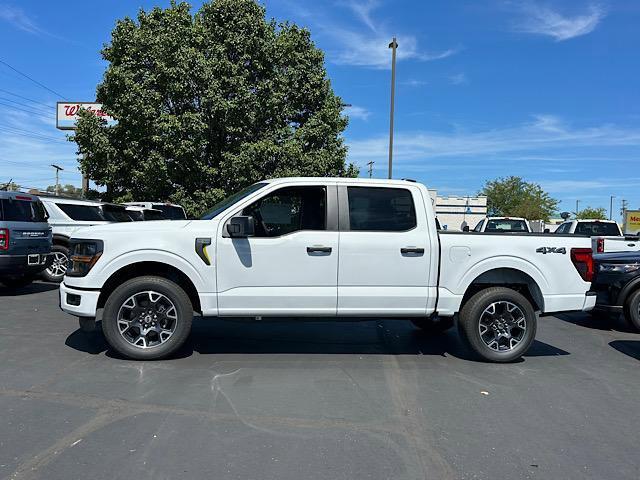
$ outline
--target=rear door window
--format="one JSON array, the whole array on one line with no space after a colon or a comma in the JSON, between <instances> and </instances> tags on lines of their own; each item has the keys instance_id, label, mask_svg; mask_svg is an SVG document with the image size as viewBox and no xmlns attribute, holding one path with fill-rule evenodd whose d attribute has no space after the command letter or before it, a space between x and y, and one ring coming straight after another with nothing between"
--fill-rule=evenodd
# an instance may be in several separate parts
<instances>
[{"instance_id":1,"label":"rear door window","mask_svg":"<svg viewBox=\"0 0 640 480\"><path fill-rule=\"evenodd\" d=\"M99 206L74 204L63 204L61 203L56 205L71 219L77 221L106 221L100 210Z\"/></svg>"},{"instance_id":2,"label":"rear door window","mask_svg":"<svg viewBox=\"0 0 640 480\"><path fill-rule=\"evenodd\" d=\"M415 208L412 195L409 190L402 188L356 187L348 187L349 221L351 231L387 231L394 232L411 230L417 225Z\"/></svg>"},{"instance_id":3,"label":"rear door window","mask_svg":"<svg viewBox=\"0 0 640 480\"><path fill-rule=\"evenodd\" d=\"M46 222L47 218L46 213L42 205L39 201L24 200L16 198L14 199L4 199L0 200L0 220L6 221L27 222Z\"/></svg>"}]
</instances>

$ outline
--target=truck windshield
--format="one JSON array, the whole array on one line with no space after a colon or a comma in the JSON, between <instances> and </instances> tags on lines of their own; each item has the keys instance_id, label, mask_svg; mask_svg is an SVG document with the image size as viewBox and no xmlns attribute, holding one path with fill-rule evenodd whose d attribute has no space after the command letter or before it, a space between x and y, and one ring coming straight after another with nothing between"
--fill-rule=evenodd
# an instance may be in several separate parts
<instances>
[{"instance_id":1,"label":"truck windshield","mask_svg":"<svg viewBox=\"0 0 640 480\"><path fill-rule=\"evenodd\" d=\"M153 204L151 208L161 211L161 215L165 217L162 219L179 220L185 220L186 216L184 211L182 207L163 204Z\"/></svg>"},{"instance_id":2,"label":"truck windshield","mask_svg":"<svg viewBox=\"0 0 640 480\"><path fill-rule=\"evenodd\" d=\"M502 219L491 219L487 221L487 225L484 232L528 232L527 224L524 220Z\"/></svg>"},{"instance_id":3,"label":"truck windshield","mask_svg":"<svg viewBox=\"0 0 640 480\"><path fill-rule=\"evenodd\" d=\"M612 222L597 222L579 222L576 227L574 234L592 236L620 236L621 234L620 230L617 224Z\"/></svg>"},{"instance_id":4,"label":"truck windshield","mask_svg":"<svg viewBox=\"0 0 640 480\"><path fill-rule=\"evenodd\" d=\"M200 218L202 220L209 220L214 218L232 205L267 185L267 183L256 183L230 196L214 205L211 209Z\"/></svg>"}]
</instances>

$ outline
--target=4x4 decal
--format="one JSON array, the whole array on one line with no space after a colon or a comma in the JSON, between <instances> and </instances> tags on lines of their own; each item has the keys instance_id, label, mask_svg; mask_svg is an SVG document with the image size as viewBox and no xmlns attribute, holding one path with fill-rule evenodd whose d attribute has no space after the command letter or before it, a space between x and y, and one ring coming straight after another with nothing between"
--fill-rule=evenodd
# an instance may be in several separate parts
<instances>
[{"instance_id":1,"label":"4x4 decal","mask_svg":"<svg viewBox=\"0 0 640 480\"><path fill-rule=\"evenodd\" d=\"M540 247L536 249L536 253L543 253L541 254L553 253L566 254L566 248L564 247Z\"/></svg>"}]
</instances>

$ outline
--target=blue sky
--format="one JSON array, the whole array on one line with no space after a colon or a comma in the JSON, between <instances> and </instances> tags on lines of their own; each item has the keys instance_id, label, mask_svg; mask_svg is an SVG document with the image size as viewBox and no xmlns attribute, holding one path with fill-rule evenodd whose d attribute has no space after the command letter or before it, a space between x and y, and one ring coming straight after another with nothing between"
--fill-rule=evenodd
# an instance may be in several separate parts
<instances>
[{"instance_id":1,"label":"blue sky","mask_svg":"<svg viewBox=\"0 0 640 480\"><path fill-rule=\"evenodd\" d=\"M575 210L575 204L608 207L610 195L627 199L631 207L640 207L640 54L640 3L636 1L488 0L451 1L363 0L264 0L269 16L308 27L316 44L326 52L326 65L335 90L351 108L347 111L351 122L345 134L350 158L366 173L366 162L375 161L374 176L386 177L388 134L390 64L389 42L394 34L398 39L398 48L394 177L412 177L447 195L475 194L487 179L515 174L539 183L561 202L561 210ZM58 2L27 0L0 0L0 59L51 89L42 88L0 62L0 182L12 178L23 185L44 187L55 181L51 162L65 166L61 182L80 184L73 145L64 142L64 133L55 129L55 102L60 96L79 101L92 101L105 66L98 53L108 37L116 19L169 1L99 2L68 0L61 9Z\"/></svg>"}]
</instances>

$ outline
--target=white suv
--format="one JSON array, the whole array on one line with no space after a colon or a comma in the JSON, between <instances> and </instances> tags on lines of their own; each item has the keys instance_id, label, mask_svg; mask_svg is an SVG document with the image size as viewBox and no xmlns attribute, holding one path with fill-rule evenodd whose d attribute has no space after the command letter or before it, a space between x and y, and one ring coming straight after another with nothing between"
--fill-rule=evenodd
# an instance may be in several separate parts
<instances>
[{"instance_id":1,"label":"white suv","mask_svg":"<svg viewBox=\"0 0 640 480\"><path fill-rule=\"evenodd\" d=\"M132 221L131 217L127 214L124 207L101 202L50 196L42 196L40 198L49 216L48 222L52 228L53 240L52 252L53 260L50 266L42 272L42 276L45 280L53 282L61 282L66 272L69 253L69 239L79 228L110 223L111 222Z\"/></svg>"}]
</instances>

